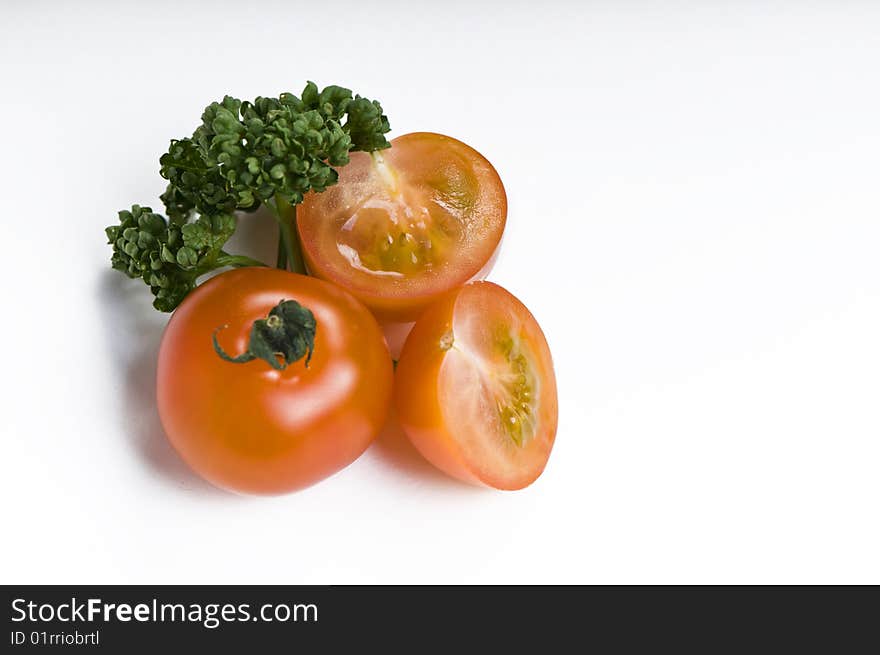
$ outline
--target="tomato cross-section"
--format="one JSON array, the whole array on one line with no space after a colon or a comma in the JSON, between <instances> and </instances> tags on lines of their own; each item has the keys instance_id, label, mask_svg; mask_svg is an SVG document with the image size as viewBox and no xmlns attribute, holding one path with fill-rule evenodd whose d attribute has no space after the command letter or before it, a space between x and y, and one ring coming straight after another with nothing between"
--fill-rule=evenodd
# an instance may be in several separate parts
<instances>
[{"instance_id":1,"label":"tomato cross-section","mask_svg":"<svg viewBox=\"0 0 880 655\"><path fill-rule=\"evenodd\" d=\"M352 152L350 163L341 169L338 184L321 193L310 193L298 210L297 225L308 269L313 275L335 282L363 301L383 321L413 321L435 299L449 290L489 273L505 226L507 207L506 195L499 176L488 160L474 149L450 137L432 133L410 133L392 140L392 148L372 153Z\"/></svg>"},{"instance_id":2,"label":"tomato cross-section","mask_svg":"<svg viewBox=\"0 0 880 655\"><path fill-rule=\"evenodd\" d=\"M419 451L438 468L465 481L503 489L519 489L532 483L544 470L555 439L558 417L556 381L550 351L539 325L525 306L506 290L490 282L473 282L442 297L422 315L407 338L397 367L395 383L395 408L403 429Z\"/></svg>"}]
</instances>

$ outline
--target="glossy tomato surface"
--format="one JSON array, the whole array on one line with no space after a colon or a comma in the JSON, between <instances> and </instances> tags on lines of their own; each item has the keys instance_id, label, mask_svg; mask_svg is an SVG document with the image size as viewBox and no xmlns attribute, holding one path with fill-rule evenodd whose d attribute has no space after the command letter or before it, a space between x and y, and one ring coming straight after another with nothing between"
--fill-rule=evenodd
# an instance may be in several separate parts
<instances>
[{"instance_id":1,"label":"glossy tomato surface","mask_svg":"<svg viewBox=\"0 0 880 655\"><path fill-rule=\"evenodd\" d=\"M307 266L312 274L340 285L362 300L381 321L413 321L438 296L473 279L481 279L490 271L506 223L507 203L504 188L494 167L478 151L450 137L432 133L411 133L393 139L391 148L374 153L352 152L350 163L340 169L339 182L322 193L310 193L298 210L297 224Z\"/></svg>"},{"instance_id":2,"label":"glossy tomato surface","mask_svg":"<svg viewBox=\"0 0 880 655\"><path fill-rule=\"evenodd\" d=\"M443 296L420 317L407 338L397 368L395 380L395 408L402 427L418 450L437 467L460 480L502 489L520 489L532 483L544 470L554 443L558 419L557 389L551 354L542 330L527 308L506 290L490 282L474 282Z\"/></svg>"},{"instance_id":3,"label":"glossy tomato surface","mask_svg":"<svg viewBox=\"0 0 880 655\"><path fill-rule=\"evenodd\" d=\"M340 470L361 455L381 429L391 402L392 363L379 326L367 309L347 292L323 281L275 269L252 267L226 272L204 283L188 296L171 317L161 343L158 361L157 394L160 417L169 441L191 467L210 482L229 490L257 494L276 494L304 488ZM251 327L282 300L295 300L313 312L316 323L314 350L307 368L304 358L279 371L260 359L241 364L222 360L215 351L211 339L216 329L219 345L230 355L246 351Z\"/></svg>"}]
</instances>

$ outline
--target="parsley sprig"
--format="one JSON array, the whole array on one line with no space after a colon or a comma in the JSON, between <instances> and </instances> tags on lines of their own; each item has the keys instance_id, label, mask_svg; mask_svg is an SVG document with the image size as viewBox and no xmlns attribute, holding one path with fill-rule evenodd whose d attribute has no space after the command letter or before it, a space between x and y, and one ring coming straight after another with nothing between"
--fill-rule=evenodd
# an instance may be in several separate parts
<instances>
[{"instance_id":1,"label":"parsley sprig","mask_svg":"<svg viewBox=\"0 0 880 655\"><path fill-rule=\"evenodd\" d=\"M133 278L140 278L149 285L154 296L154 307L161 311L172 311L195 286L197 278L214 269L226 266L250 266L264 264L248 257L228 254L221 248L235 230L235 218L229 214L203 215L193 222L184 223L169 221L149 208L135 205L131 209L119 212L120 224L106 228L106 234L113 247L112 266Z\"/></svg>"},{"instance_id":2,"label":"parsley sprig","mask_svg":"<svg viewBox=\"0 0 880 655\"><path fill-rule=\"evenodd\" d=\"M320 90L310 81L300 97L285 92L277 98L258 97L251 103L228 96L207 106L192 137L172 140L168 151L160 159L160 173L169 183L161 196L168 218L138 205L119 213L120 223L105 230L113 249L112 266L134 278L143 278L155 296L154 306L161 311L172 311L195 286L199 277L219 267L262 265L253 259L226 253L222 248L236 228L235 211L252 212L265 205L278 221L280 233L278 267L305 273L295 227L295 208L309 191L321 192L338 181L336 167L348 164L350 151L373 151L389 147L385 134L391 129L379 103L353 94L350 90L334 85Z\"/></svg>"}]
</instances>

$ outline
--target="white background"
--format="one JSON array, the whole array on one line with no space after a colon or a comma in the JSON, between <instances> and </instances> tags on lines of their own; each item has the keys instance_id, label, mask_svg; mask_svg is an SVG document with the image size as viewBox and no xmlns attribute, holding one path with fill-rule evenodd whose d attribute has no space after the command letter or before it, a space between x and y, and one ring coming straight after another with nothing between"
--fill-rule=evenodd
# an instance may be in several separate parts
<instances>
[{"instance_id":1,"label":"white background","mask_svg":"<svg viewBox=\"0 0 880 655\"><path fill-rule=\"evenodd\" d=\"M230 3L6 3L0 11L2 243L2 419L0 579L4 582L235 583L837 583L880 582L880 85L880 5L864 2L506 3L490 3ZM382 102L396 135L419 129L447 133L475 146L496 165L508 189L510 212L503 252L492 277L518 295L541 321L556 359L561 427L546 474L525 492L501 493L466 487L437 474L396 435L387 433L363 458L333 478L299 494L267 499L240 497L216 490L190 473L165 442L154 407L154 358L166 317L152 310L146 287L111 270L102 228L133 202L159 207L158 159L169 139L190 134L205 104L227 93L246 98L300 90L306 79L341 84ZM239 239L257 255L272 248L257 218Z\"/></svg>"}]
</instances>

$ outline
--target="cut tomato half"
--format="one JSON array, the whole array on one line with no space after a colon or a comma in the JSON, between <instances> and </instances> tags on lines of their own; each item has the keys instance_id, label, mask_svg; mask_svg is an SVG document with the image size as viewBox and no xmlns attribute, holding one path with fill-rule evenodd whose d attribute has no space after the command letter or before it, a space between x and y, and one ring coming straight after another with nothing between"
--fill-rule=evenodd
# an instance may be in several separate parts
<instances>
[{"instance_id":1,"label":"cut tomato half","mask_svg":"<svg viewBox=\"0 0 880 655\"><path fill-rule=\"evenodd\" d=\"M523 304L500 286L489 282L475 282L446 294L428 309L415 324L404 345L395 376L395 406L402 426L415 447L438 468L459 479L501 489L520 489L532 483L544 470L554 443L558 419L557 389L550 350L538 323Z\"/></svg>"},{"instance_id":2,"label":"cut tomato half","mask_svg":"<svg viewBox=\"0 0 880 655\"><path fill-rule=\"evenodd\" d=\"M430 133L410 133L392 140L392 148L368 154L361 152L352 153L350 163L340 169L339 182L322 193L310 193L298 209L297 225L306 264L313 275L337 283L364 302L381 321L413 321L438 296L471 280L486 276L491 268L505 225L507 209L506 193L497 172L480 153L451 137Z\"/></svg>"}]
</instances>

